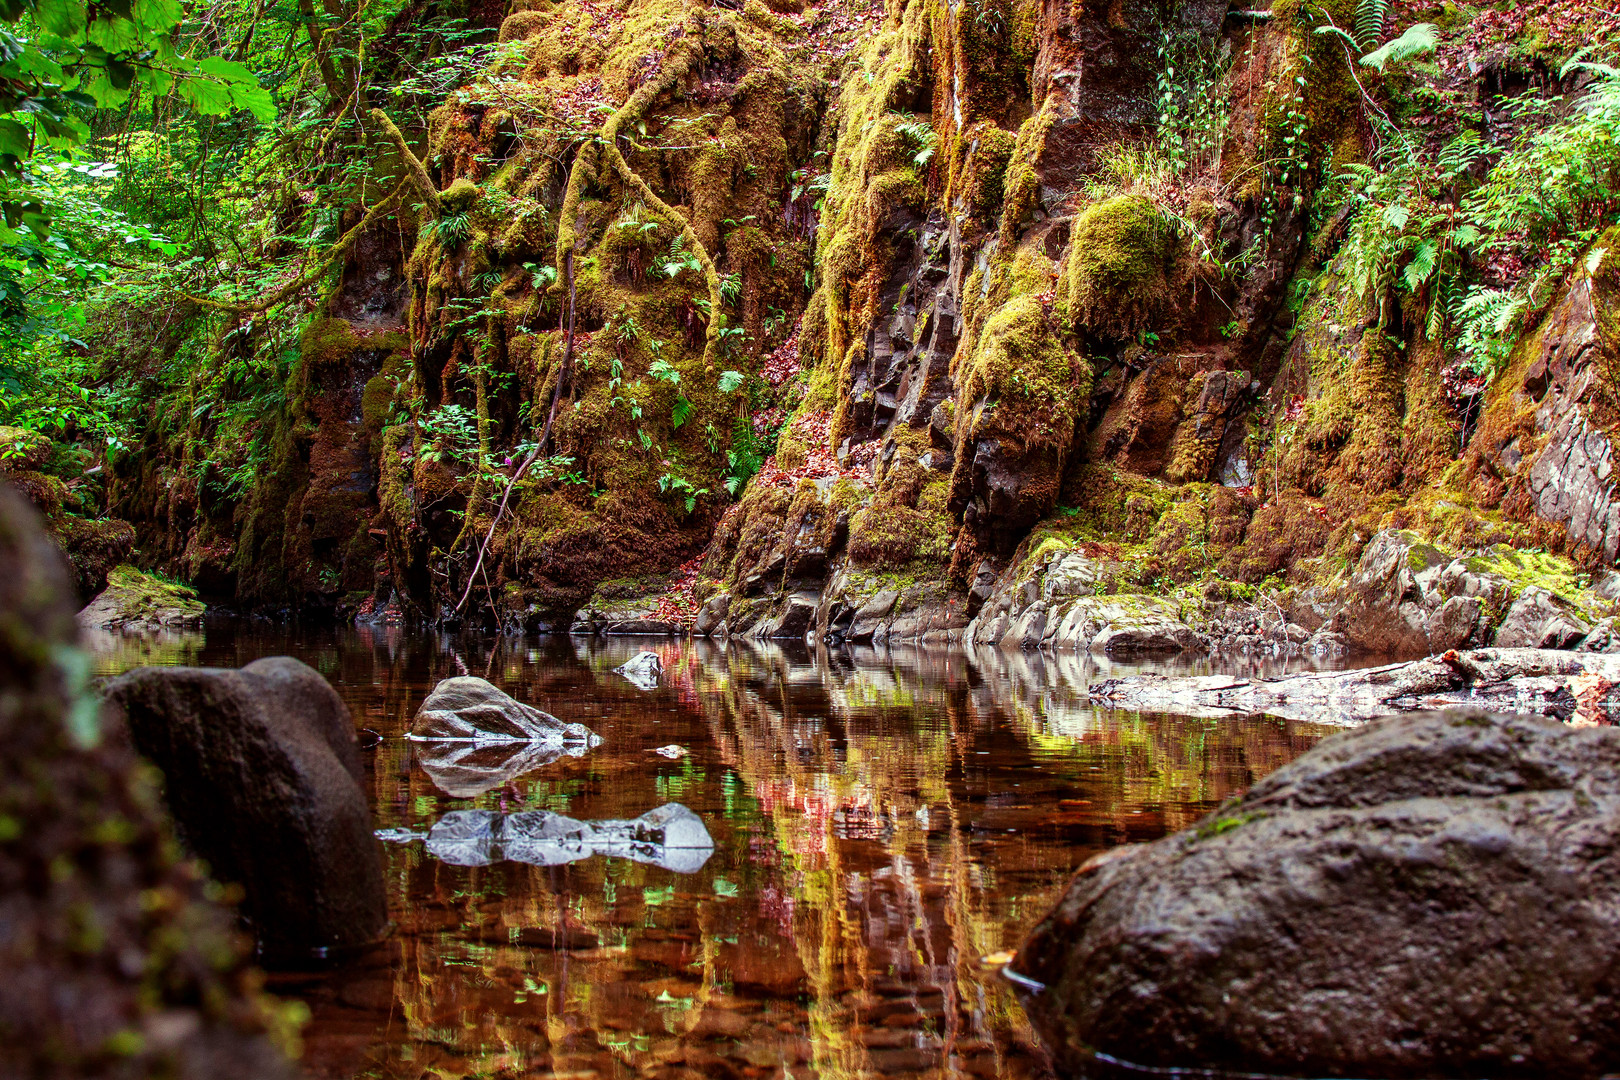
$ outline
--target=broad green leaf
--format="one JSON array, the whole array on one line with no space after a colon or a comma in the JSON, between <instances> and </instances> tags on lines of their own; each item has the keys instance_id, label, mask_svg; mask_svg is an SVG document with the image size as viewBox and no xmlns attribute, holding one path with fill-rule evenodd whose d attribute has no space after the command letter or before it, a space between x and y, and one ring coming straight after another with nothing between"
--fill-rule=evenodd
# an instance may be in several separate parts
<instances>
[{"instance_id":1,"label":"broad green leaf","mask_svg":"<svg viewBox=\"0 0 1620 1080\"><path fill-rule=\"evenodd\" d=\"M69 38L76 37L84 32L86 25L86 9L82 0L38 0L34 13L35 19L44 30Z\"/></svg>"},{"instance_id":2,"label":"broad green leaf","mask_svg":"<svg viewBox=\"0 0 1620 1080\"><path fill-rule=\"evenodd\" d=\"M0 120L0 153L14 156L20 160L25 159L30 155L32 147L31 131L28 126L15 119L5 118Z\"/></svg>"}]
</instances>

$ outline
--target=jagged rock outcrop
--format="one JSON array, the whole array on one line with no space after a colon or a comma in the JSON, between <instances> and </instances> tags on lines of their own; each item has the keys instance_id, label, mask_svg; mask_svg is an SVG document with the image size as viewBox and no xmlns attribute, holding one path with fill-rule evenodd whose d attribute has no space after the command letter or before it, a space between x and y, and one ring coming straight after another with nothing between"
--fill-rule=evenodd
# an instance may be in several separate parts
<instances>
[{"instance_id":1,"label":"jagged rock outcrop","mask_svg":"<svg viewBox=\"0 0 1620 1080\"><path fill-rule=\"evenodd\" d=\"M1620 925L1611 856L1620 826L1620 733L1612 728L1574 731L1552 720L1461 711L1390 718L1326 740L1193 828L1151 844L1114 850L1084 866L1055 910L1035 928L1011 966L1027 1010L1061 1069L1080 1074L1094 1051L1152 1068L1230 1069L1292 1075L1419 1077L1597 1077L1620 1063L1617 1015Z\"/></svg>"},{"instance_id":2,"label":"jagged rock outcrop","mask_svg":"<svg viewBox=\"0 0 1620 1080\"><path fill-rule=\"evenodd\" d=\"M258 659L239 670L199 668L138 668L109 683L106 694L136 748L164 772L164 798L189 849L207 862L214 876L244 888L243 915L266 961L297 964L377 941L388 926L381 856L374 840L353 723L341 698L316 671L290 657Z\"/></svg>"},{"instance_id":3,"label":"jagged rock outcrop","mask_svg":"<svg viewBox=\"0 0 1620 1080\"><path fill-rule=\"evenodd\" d=\"M0 1074L48 1078L236 1076L254 1080L291 1080L294 1070L267 1033L289 1031L276 1004L261 994L230 910L207 897L206 883L193 864L180 861L148 772L128 745L104 729L81 675L88 662L76 652L75 597L70 575L36 514L9 486L0 483L0 735L7 749L0 757L0 927Z\"/></svg>"},{"instance_id":4,"label":"jagged rock outcrop","mask_svg":"<svg viewBox=\"0 0 1620 1080\"><path fill-rule=\"evenodd\" d=\"M1337 8L1267 15L1202 0L1125 0L1108 8L1016 2L992 10L925 3L691 7L681 0L638 0L611 13L568 3L508 13L499 33L512 61L444 102L423 133L368 124L379 178L416 192L347 253L337 287L310 319L254 485L186 473L187 448L156 434L120 468L112 502L143 529L145 561L253 604L295 604L368 620L465 622L547 632L944 640L965 635L1034 646L1084 605L1016 595L1058 555L1098 556L1119 568L1096 595L1158 597L1160 629L1119 638L1118 647L1187 647L1183 624L1207 646L1331 652L1488 644L1505 614L1489 596L1426 586L1390 605L1342 580L1378 535L1403 529L1449 553L1545 547L1583 567L1614 564L1620 541L1610 442L1620 350L1613 327L1620 242L1600 236L1523 310L1530 334L1490 363L1456 351L1456 303L1373 274L1349 237L1358 211L1323 184L1370 159L1382 120ZM1440 98L1505 106L1495 74L1452 58L1418 79ZM1555 627L1556 589L1548 604L1516 613L1505 642L1566 643L1594 624L1581 602ZM1063 644L1096 641L1130 600L1075 619Z\"/></svg>"}]
</instances>

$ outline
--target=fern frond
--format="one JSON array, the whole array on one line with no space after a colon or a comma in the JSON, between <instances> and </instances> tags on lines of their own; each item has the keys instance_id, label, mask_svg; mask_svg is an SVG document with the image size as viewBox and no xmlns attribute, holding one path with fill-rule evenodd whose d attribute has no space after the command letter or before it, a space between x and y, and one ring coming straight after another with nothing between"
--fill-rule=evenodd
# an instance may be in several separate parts
<instances>
[{"instance_id":1,"label":"fern frond","mask_svg":"<svg viewBox=\"0 0 1620 1080\"><path fill-rule=\"evenodd\" d=\"M1384 26L1387 18L1389 7L1389 0L1358 0L1355 24L1357 40L1361 47L1371 49L1382 40Z\"/></svg>"},{"instance_id":2,"label":"fern frond","mask_svg":"<svg viewBox=\"0 0 1620 1080\"><path fill-rule=\"evenodd\" d=\"M1404 269L1402 276L1408 292L1417 293L1433 274L1438 264L1438 249L1433 241L1424 241L1416 247L1411 260Z\"/></svg>"},{"instance_id":3,"label":"fern frond","mask_svg":"<svg viewBox=\"0 0 1620 1080\"><path fill-rule=\"evenodd\" d=\"M1418 23L1409 28L1400 36L1362 57L1359 63L1382 72L1390 63L1400 63L1433 52L1438 46L1438 29L1433 23Z\"/></svg>"}]
</instances>

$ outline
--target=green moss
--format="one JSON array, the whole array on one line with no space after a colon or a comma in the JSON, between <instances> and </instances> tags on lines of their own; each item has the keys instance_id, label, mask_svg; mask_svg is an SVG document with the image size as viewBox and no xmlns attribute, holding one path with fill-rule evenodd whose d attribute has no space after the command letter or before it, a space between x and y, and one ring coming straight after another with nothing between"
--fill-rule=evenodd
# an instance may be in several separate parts
<instances>
[{"instance_id":1,"label":"green moss","mask_svg":"<svg viewBox=\"0 0 1620 1080\"><path fill-rule=\"evenodd\" d=\"M1504 544L1498 544L1466 560L1467 567L1476 573L1493 575L1507 580L1516 594L1528 588L1537 588L1559 597L1581 609L1589 619L1603 614L1609 605L1599 600L1589 592L1590 578L1566 557L1535 549L1517 550Z\"/></svg>"},{"instance_id":2,"label":"green moss","mask_svg":"<svg viewBox=\"0 0 1620 1080\"><path fill-rule=\"evenodd\" d=\"M1013 297L988 318L967 361L956 372L961 400L976 403L959 415L958 428L966 424L975 431L984 425L985 412L992 411L997 429L1018 433L1027 445L1066 448L1089 395L1091 376L1089 364L1060 340L1048 320L1048 313L1039 294Z\"/></svg>"},{"instance_id":3,"label":"green moss","mask_svg":"<svg viewBox=\"0 0 1620 1080\"><path fill-rule=\"evenodd\" d=\"M986 121L973 126L964 137L967 143L961 176L954 178L957 204L987 220L993 221L999 216L1004 200L1004 182L1008 166L1017 144L1016 135L997 126L992 122Z\"/></svg>"},{"instance_id":4,"label":"green moss","mask_svg":"<svg viewBox=\"0 0 1620 1080\"><path fill-rule=\"evenodd\" d=\"M162 610L179 611L192 616L202 616L206 610L205 605L197 599L196 591L188 586L147 573L127 563L111 569L107 575L108 587L119 590L120 607L130 616L150 615Z\"/></svg>"},{"instance_id":5,"label":"green moss","mask_svg":"<svg viewBox=\"0 0 1620 1080\"><path fill-rule=\"evenodd\" d=\"M1155 325L1169 308L1169 293L1179 246L1167 220L1150 199L1135 195L1117 195L1088 207L1073 224L1068 258L1062 275L1062 301L1070 322L1075 328L1115 337L1126 337Z\"/></svg>"}]
</instances>

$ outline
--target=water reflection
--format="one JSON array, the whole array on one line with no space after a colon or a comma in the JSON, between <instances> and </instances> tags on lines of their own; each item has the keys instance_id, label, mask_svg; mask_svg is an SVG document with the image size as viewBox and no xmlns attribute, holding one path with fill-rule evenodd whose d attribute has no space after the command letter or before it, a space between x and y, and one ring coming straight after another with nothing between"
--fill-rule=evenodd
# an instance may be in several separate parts
<instances>
[{"instance_id":1,"label":"water reflection","mask_svg":"<svg viewBox=\"0 0 1620 1080\"><path fill-rule=\"evenodd\" d=\"M265 654L292 653L321 670L348 700L356 722L387 736L370 758L377 825L424 835L451 814L482 811L489 857L447 862L419 843L387 846L395 940L362 963L320 977L280 977L276 988L312 1005L306 1065L314 1076L447 1077L572 1073L582 1076L1048 1076L1048 1068L1018 1004L983 958L1013 947L1090 854L1182 827L1309 746L1328 730L1269 718L1203 720L1097 710L1085 700L1087 682L1123 673L1082 656L896 649L831 652L660 641L661 681L645 692L613 672L647 642L447 639L386 629L325 632L215 628L184 662L233 667ZM426 745L401 739L419 702L441 677L479 674L519 700L595 730L605 741L588 756L491 771L488 787L429 774ZM712 853L693 866L609 858L512 860L504 824L517 819L542 833L559 822L633 822L649 805L688 808L712 840ZM127 652L103 656L103 672L127 666ZM690 751L672 760L655 752L672 744ZM1178 671L1160 663L1122 669Z\"/></svg>"}]
</instances>

